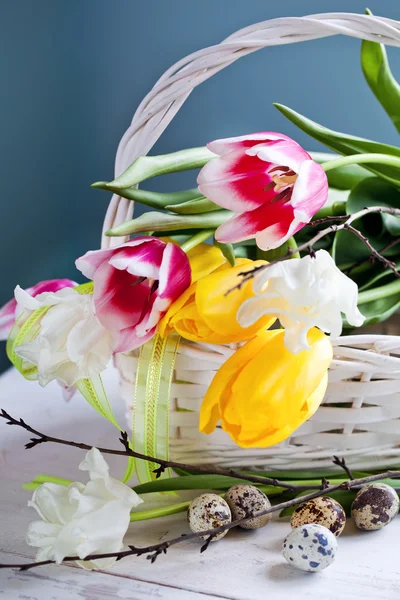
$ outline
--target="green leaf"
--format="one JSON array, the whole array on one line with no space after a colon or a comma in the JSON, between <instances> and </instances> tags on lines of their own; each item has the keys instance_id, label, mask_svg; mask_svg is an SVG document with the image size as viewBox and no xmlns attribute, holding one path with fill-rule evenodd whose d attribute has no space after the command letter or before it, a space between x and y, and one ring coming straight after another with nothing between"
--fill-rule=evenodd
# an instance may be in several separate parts
<instances>
[{"instance_id":1,"label":"green leaf","mask_svg":"<svg viewBox=\"0 0 400 600\"><path fill-rule=\"evenodd\" d=\"M382 322L386 320L400 308L400 280L396 278L394 281L383 286L373 288L359 293L358 302L358 306L361 312L366 318L364 325L369 325ZM344 321L344 326L348 328L350 326Z\"/></svg>"},{"instance_id":2,"label":"green leaf","mask_svg":"<svg viewBox=\"0 0 400 600\"><path fill-rule=\"evenodd\" d=\"M349 195L346 208L347 214L352 214L367 207L376 206L388 206L400 208L400 191L391 184L376 177L370 177L363 180L355 186ZM366 236L376 250L380 252L400 233L400 218L390 215L374 213L355 222L354 226ZM370 257L370 252L364 244L350 232L342 230L336 234L333 246L333 257L337 265L344 269ZM394 246L383 253L386 256L395 256L399 254L400 246Z\"/></svg>"},{"instance_id":3,"label":"green leaf","mask_svg":"<svg viewBox=\"0 0 400 600\"><path fill-rule=\"evenodd\" d=\"M375 42L364 40L361 46L361 65L366 80L370 88L394 124L398 132L400 132L400 86L391 72L386 52L385 46ZM372 14L368 9L366 14Z\"/></svg>"},{"instance_id":4,"label":"green leaf","mask_svg":"<svg viewBox=\"0 0 400 600\"><path fill-rule=\"evenodd\" d=\"M363 179L371 175L369 171L360 165L354 164L333 169L327 172L327 176L330 189L333 188L340 190L350 190ZM321 163L326 162L338 157L338 154L317 152L309 152L315 162Z\"/></svg>"},{"instance_id":5,"label":"green leaf","mask_svg":"<svg viewBox=\"0 0 400 600\"><path fill-rule=\"evenodd\" d=\"M166 214L155 212L148 212L135 219L126 222L106 232L107 236L121 236L138 233L145 231L151 230L155 232L163 232L193 229L215 229L233 215L232 211L222 210L207 213L192 215L180 215Z\"/></svg>"},{"instance_id":6,"label":"green leaf","mask_svg":"<svg viewBox=\"0 0 400 600\"><path fill-rule=\"evenodd\" d=\"M151 156L141 156L134 161L123 173L110 183L110 186L119 189L128 188L152 177L163 175L168 173L189 170L203 167L210 160L216 156L205 147L199 147L183 150L165 155Z\"/></svg>"},{"instance_id":7,"label":"green leaf","mask_svg":"<svg viewBox=\"0 0 400 600\"><path fill-rule=\"evenodd\" d=\"M221 251L223 255L229 262L234 267L236 263L234 250L232 244L224 244L217 241L216 241L214 237L213 241L213 245L219 248Z\"/></svg>"},{"instance_id":8,"label":"green leaf","mask_svg":"<svg viewBox=\"0 0 400 600\"><path fill-rule=\"evenodd\" d=\"M348 155L363 153L381 153L393 156L400 157L400 148L366 139L341 133L327 128L313 121L291 109L281 104L273 104L281 113L302 130L318 141L341 154ZM384 179L396 185L400 185L400 172L398 168L392 166L380 164L366 164L365 168L375 173Z\"/></svg>"},{"instance_id":9,"label":"green leaf","mask_svg":"<svg viewBox=\"0 0 400 600\"><path fill-rule=\"evenodd\" d=\"M179 214L197 214L220 210L222 208L203 196L199 196L195 198L178 204L166 205L166 209Z\"/></svg>"},{"instance_id":10,"label":"green leaf","mask_svg":"<svg viewBox=\"0 0 400 600\"><path fill-rule=\"evenodd\" d=\"M157 508L144 511L133 511L130 516L130 521L135 522L168 516L174 514L185 512L188 508L191 502L187 501L182 503Z\"/></svg>"},{"instance_id":11,"label":"green leaf","mask_svg":"<svg viewBox=\"0 0 400 600\"><path fill-rule=\"evenodd\" d=\"M162 210L174 205L185 204L195 199L203 198L197 188L179 192L167 193L161 193L144 190L131 187L125 189L121 189L114 187L106 182L95 182L91 187L93 188L115 193L129 200L135 201L150 207Z\"/></svg>"},{"instance_id":12,"label":"green leaf","mask_svg":"<svg viewBox=\"0 0 400 600\"><path fill-rule=\"evenodd\" d=\"M241 479L222 475L207 475L200 474L196 475L187 475L179 477L175 477L166 479L160 479L139 485L133 488L136 493L141 494L156 492L183 490L208 489L224 490L241 483L246 483L246 481ZM282 487L278 489L282 492Z\"/></svg>"}]
</instances>

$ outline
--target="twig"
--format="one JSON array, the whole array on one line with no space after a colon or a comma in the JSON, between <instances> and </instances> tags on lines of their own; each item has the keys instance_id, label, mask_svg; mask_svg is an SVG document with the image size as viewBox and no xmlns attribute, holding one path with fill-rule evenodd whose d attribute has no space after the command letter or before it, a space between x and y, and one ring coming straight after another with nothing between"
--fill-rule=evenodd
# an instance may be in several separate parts
<instances>
[{"instance_id":1,"label":"twig","mask_svg":"<svg viewBox=\"0 0 400 600\"><path fill-rule=\"evenodd\" d=\"M348 231L354 235L361 240L363 244L367 247L370 252L371 256L382 263L386 268L390 269L394 273L396 277L400 278L400 274L397 268L396 263L389 260L382 255L376 250L365 236L358 230L350 225L344 223L344 229Z\"/></svg>"},{"instance_id":2,"label":"twig","mask_svg":"<svg viewBox=\"0 0 400 600\"><path fill-rule=\"evenodd\" d=\"M348 268L343 270L346 275L350 275L353 270L364 264L368 262L372 263L376 260L374 256L370 256L365 259L360 260L355 263ZM383 255L386 252L400 243L400 236L391 241L383 247L378 250L379 253Z\"/></svg>"},{"instance_id":3,"label":"twig","mask_svg":"<svg viewBox=\"0 0 400 600\"><path fill-rule=\"evenodd\" d=\"M295 485L273 478L249 475L238 472L232 469L224 470L218 467L211 467L191 465L149 456L135 451L129 447L127 432L122 432L121 437L119 441L123 444L125 450L117 450L98 447L99 451L105 454L117 455L126 457L130 456L153 463L160 465L154 472L159 477L164 470L169 467L186 470L196 474L219 475L236 478L249 482L265 485L269 485L282 488L291 491L303 491L311 489L319 489L319 486L305 486ZM28 449L32 448L39 444L48 442L60 444L78 448L82 450L91 450L93 446L88 444L70 441L46 435L31 427L22 419L16 420L3 409L0 412L0 417L6 420L9 425L19 426L35 436L29 443L24 446Z\"/></svg>"},{"instance_id":4,"label":"twig","mask_svg":"<svg viewBox=\"0 0 400 600\"><path fill-rule=\"evenodd\" d=\"M400 478L400 471L389 471L349 481L334 485L330 485L306 495L292 499L260 511L254 512L247 516L222 525L214 529L193 533L184 534L170 539L154 545L139 548L134 546L129 546L129 550L124 551L89 555L83 559L77 556L73 556L65 557L64 562L68 562L82 560L96 560L106 558L115 558L119 560L129 556L140 556L145 555L153 563L159 555L163 553L165 554L170 547L186 541L207 537L206 543L202 545L203 552L208 546L208 538L213 537L226 530L228 530L243 524L252 519L279 511L303 503L320 496L328 494L342 489L346 490L362 486L368 483L388 478ZM45 565L54 564L54 561L48 560L44 561L21 564L0 564L0 568L16 568L22 570L26 570Z\"/></svg>"},{"instance_id":5,"label":"twig","mask_svg":"<svg viewBox=\"0 0 400 600\"><path fill-rule=\"evenodd\" d=\"M345 472L351 481L352 480L354 479L352 472L349 467L348 467L344 458L340 458L336 456L333 456L333 464L334 464L341 467Z\"/></svg>"},{"instance_id":6,"label":"twig","mask_svg":"<svg viewBox=\"0 0 400 600\"><path fill-rule=\"evenodd\" d=\"M266 265L259 266L239 274L242 278L240 282L225 293L227 295L236 289L240 289L244 284L254 278L256 274L265 270L278 263L291 258L295 253L305 251L312 252L314 244L327 235L346 229L353 233L357 232L357 235L370 250L372 249L374 257L378 259L394 272L399 278L400 275L393 263L382 256L373 248L368 240L357 230L351 226L351 223L367 214L378 213L390 214L396 216L400 216L400 209L379 206L366 208L351 215L342 215L325 217L307 224L313 226L324 223L334 222L335 223L320 231L308 241L300 245L295 249L289 249L287 253Z\"/></svg>"}]
</instances>

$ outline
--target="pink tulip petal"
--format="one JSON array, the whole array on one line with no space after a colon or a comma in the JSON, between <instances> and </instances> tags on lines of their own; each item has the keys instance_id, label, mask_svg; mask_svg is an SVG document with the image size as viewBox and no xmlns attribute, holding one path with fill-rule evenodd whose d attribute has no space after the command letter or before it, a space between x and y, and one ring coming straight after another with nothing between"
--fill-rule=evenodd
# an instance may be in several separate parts
<instances>
[{"instance_id":1,"label":"pink tulip petal","mask_svg":"<svg viewBox=\"0 0 400 600\"><path fill-rule=\"evenodd\" d=\"M164 252L160 268L159 283L156 295L161 298L167 298L172 301L178 298L191 284L191 270L189 261L184 251L179 247L171 243L167 243Z\"/></svg>"},{"instance_id":2,"label":"pink tulip petal","mask_svg":"<svg viewBox=\"0 0 400 600\"><path fill-rule=\"evenodd\" d=\"M293 209L289 203L283 205L278 203L273 204L267 204L247 213L233 217L219 227L216 231L215 236L218 242L227 243L233 243L253 238L258 236L265 241L264 246L268 238L268 249L276 248L284 242L287 238L292 222L295 218Z\"/></svg>"},{"instance_id":3,"label":"pink tulip petal","mask_svg":"<svg viewBox=\"0 0 400 600\"><path fill-rule=\"evenodd\" d=\"M251 156L241 151L235 151L214 159L205 165L199 175L197 181L200 192L209 199L224 208L240 213L255 209L276 196L277 192L272 188L268 189L273 180L268 171L273 165L260 160L257 156Z\"/></svg>"},{"instance_id":4,"label":"pink tulip petal","mask_svg":"<svg viewBox=\"0 0 400 600\"><path fill-rule=\"evenodd\" d=\"M17 305L15 299L12 299L3 306L0 310L0 340L6 340L13 325L15 321L15 314Z\"/></svg>"},{"instance_id":5,"label":"pink tulip petal","mask_svg":"<svg viewBox=\"0 0 400 600\"><path fill-rule=\"evenodd\" d=\"M97 270L94 276L94 301L97 317L104 327L111 330L119 330L136 325L141 319L143 307L147 302L150 294L149 281L140 282L139 278L132 275L127 272L116 269L105 260L101 265Z\"/></svg>"},{"instance_id":6,"label":"pink tulip petal","mask_svg":"<svg viewBox=\"0 0 400 600\"><path fill-rule=\"evenodd\" d=\"M289 137L279 133L273 132L258 132L252 134L241 136L215 140L207 144L207 148L212 152L219 155L225 154L232 151L249 148L261 142L269 143L269 141L282 140L290 140Z\"/></svg>"},{"instance_id":7,"label":"pink tulip petal","mask_svg":"<svg viewBox=\"0 0 400 600\"><path fill-rule=\"evenodd\" d=\"M140 347L154 336L156 330L155 326L152 330L150 330L144 335L140 337L137 333L137 327L131 327L122 330L118 333L116 342L114 348L114 352L117 353L128 352L135 349Z\"/></svg>"},{"instance_id":8,"label":"pink tulip petal","mask_svg":"<svg viewBox=\"0 0 400 600\"><path fill-rule=\"evenodd\" d=\"M304 161L299 170L297 179L294 186L290 202L293 207L298 207L309 215L308 222L312 217L326 202L328 193L328 182L326 174L321 165L311 160Z\"/></svg>"},{"instance_id":9,"label":"pink tulip petal","mask_svg":"<svg viewBox=\"0 0 400 600\"><path fill-rule=\"evenodd\" d=\"M250 156L257 157L259 160L278 165L287 166L295 172L298 173L302 162L310 160L310 155L298 144L292 140L289 139L266 145L267 144L262 144L256 145L245 151Z\"/></svg>"},{"instance_id":10,"label":"pink tulip petal","mask_svg":"<svg viewBox=\"0 0 400 600\"><path fill-rule=\"evenodd\" d=\"M110 258L120 249L127 247L134 247L146 243L153 242L154 238L147 236L142 236L127 242L119 247L101 250L89 251L75 261L76 268L80 271L89 279L93 279L95 273L98 267L106 260Z\"/></svg>"},{"instance_id":11,"label":"pink tulip petal","mask_svg":"<svg viewBox=\"0 0 400 600\"><path fill-rule=\"evenodd\" d=\"M6 340L14 324L17 314L17 303L14 297L0 308L0 340ZM77 283L68 279L55 279L51 280L46 280L38 283L30 287L25 290L30 296L34 297L43 292L56 292L61 289L68 287L75 287Z\"/></svg>"},{"instance_id":12,"label":"pink tulip petal","mask_svg":"<svg viewBox=\"0 0 400 600\"><path fill-rule=\"evenodd\" d=\"M133 275L149 278L155 280L159 278L159 272L165 246L164 242L157 240L160 243L148 244L143 244L139 246L126 246L115 252L111 259L108 261L110 265L119 270L124 270Z\"/></svg>"}]
</instances>

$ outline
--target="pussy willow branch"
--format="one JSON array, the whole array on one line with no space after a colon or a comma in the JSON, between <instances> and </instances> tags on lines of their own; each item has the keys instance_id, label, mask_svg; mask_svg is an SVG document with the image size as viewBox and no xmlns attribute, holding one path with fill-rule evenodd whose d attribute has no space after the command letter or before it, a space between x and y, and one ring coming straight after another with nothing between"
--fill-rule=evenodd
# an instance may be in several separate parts
<instances>
[{"instance_id":1,"label":"pussy willow branch","mask_svg":"<svg viewBox=\"0 0 400 600\"><path fill-rule=\"evenodd\" d=\"M133 450L129 446L128 437L126 433L122 431L120 441L124 445L124 450L117 450L98 447L99 451L105 454L109 454L140 459L160 465L160 467L154 471L158 478L167 467L186 470L197 474L229 476L249 482L265 485L269 485L282 488L291 491L302 491L310 489L320 489L320 486L307 486L295 485L272 478L249 475L238 472L234 470L224 470L217 467L204 467L186 464L168 460L161 459L142 454ZM0 412L0 417L6 420L9 425L19 426L35 436L24 447L28 449L32 448L42 443L55 443L78 448L82 450L90 450L94 445L66 440L46 435L31 427L22 419L17 420L2 409Z\"/></svg>"},{"instance_id":2,"label":"pussy willow branch","mask_svg":"<svg viewBox=\"0 0 400 600\"><path fill-rule=\"evenodd\" d=\"M239 289L248 281L252 279L258 273L266 270L275 264L291 258L296 252L307 251L313 253L313 247L319 240L328 235L343 230L347 230L358 237L364 243L371 253L372 256L383 263L385 267L391 269L398 278L400 275L395 264L384 257L377 251L372 246L367 238L350 224L366 215L374 213L379 213L390 214L396 216L400 216L400 210L392 207L386 207L378 206L363 209L351 215L346 215L330 216L308 223L308 226L314 227L321 224L333 222L335 223L320 231L308 241L300 245L294 250L289 249L287 253L266 265L256 267L251 270L241 273L242 277L241 281L226 293L229 293L235 289Z\"/></svg>"},{"instance_id":3,"label":"pussy willow branch","mask_svg":"<svg viewBox=\"0 0 400 600\"><path fill-rule=\"evenodd\" d=\"M347 490L361 486L371 482L381 480L387 478L400 478L400 471L386 471L386 472L357 479L350 480L336 485L330 485L326 482L324 489L320 489L311 493L276 505L261 511L254 512L243 518L222 525L217 528L194 533L183 534L157 544L141 547L129 546L129 550L108 553L87 555L83 560L94 560L106 558L114 558L120 560L129 556L136 556L147 555L147 558L153 563L161 553L165 554L170 547L183 542L196 539L200 537L206 538L206 543L201 547L201 551L206 550L210 540L220 533L243 524L251 519L276 512L302 503L317 497L331 493L338 490ZM44 561L21 564L0 564L0 568L17 568L21 570L26 570L45 565L54 564L54 561L48 560ZM64 562L76 561L82 560L77 556L65 557Z\"/></svg>"}]
</instances>

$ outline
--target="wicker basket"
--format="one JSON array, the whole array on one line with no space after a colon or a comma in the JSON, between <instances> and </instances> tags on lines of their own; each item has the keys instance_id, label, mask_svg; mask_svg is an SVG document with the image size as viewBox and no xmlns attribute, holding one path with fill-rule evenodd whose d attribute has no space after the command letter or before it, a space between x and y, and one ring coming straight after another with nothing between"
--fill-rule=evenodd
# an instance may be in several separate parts
<instances>
[{"instance_id":1,"label":"wicker basket","mask_svg":"<svg viewBox=\"0 0 400 600\"><path fill-rule=\"evenodd\" d=\"M283 443L268 449L240 449L220 428L209 436L198 433L198 413L205 391L218 367L232 354L234 348L181 341L179 345L172 388L172 411L170 417L170 447L173 458L189 463L218 464L222 466L253 466L284 469L299 469L330 466L334 453L347 457L353 468L389 466L400 462L400 336L366 334L339 338L334 343L334 359L330 368L328 390L321 406L313 417ZM116 176L124 171L138 156L147 154L189 95L193 88L239 58L264 47L309 40L339 34L400 46L400 23L385 18L343 13L331 13L298 18L282 18L255 24L232 35L219 44L194 53L171 67L159 80L137 109L131 124L121 140L116 157ZM121 374L121 393L131 416L138 352L117 356L116 364ZM105 219L104 232L132 217L133 202L114 195ZM120 244L124 238L110 238L103 235L102 246L107 247Z\"/></svg>"}]
</instances>

